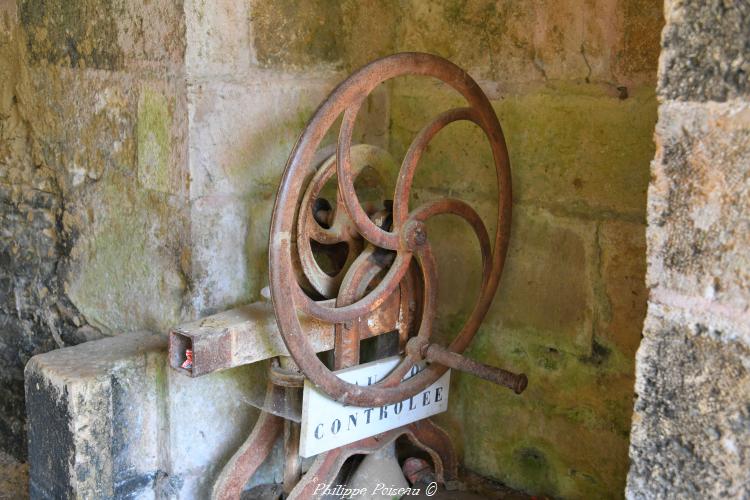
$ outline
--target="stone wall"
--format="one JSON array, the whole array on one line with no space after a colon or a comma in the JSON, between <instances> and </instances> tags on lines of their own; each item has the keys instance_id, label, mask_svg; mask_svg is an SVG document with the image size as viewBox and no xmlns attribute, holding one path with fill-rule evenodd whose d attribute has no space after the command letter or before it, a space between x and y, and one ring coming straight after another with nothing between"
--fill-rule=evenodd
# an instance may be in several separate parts
<instances>
[{"instance_id":1,"label":"stone wall","mask_svg":"<svg viewBox=\"0 0 750 500\"><path fill-rule=\"evenodd\" d=\"M132 2L106 1L4 1L0 2L0 396L0 446L21 458L25 455L23 368L31 355L118 332L148 328L162 331L181 318L188 282L184 269L189 261L185 235L188 213L183 193L187 192L184 58L184 26L181 4L164 0L136 8Z\"/></svg>"},{"instance_id":2,"label":"stone wall","mask_svg":"<svg viewBox=\"0 0 750 500\"><path fill-rule=\"evenodd\" d=\"M633 363L645 312L645 207L656 110L654 83L663 8L656 0L622 0L533 2L472 0L344 2L157 0L136 8L124 0L4 1L0 68L20 68L2 77L4 126L15 127L10 153L0 157L0 186L16 197L0 207L0 216L15 221L0 237L5 265L0 271L0 358L9 368L0 374L12 403L0 409L0 445L22 454L22 368L29 355L100 336L142 329L163 330L173 323L256 299L267 280L267 238L269 219L278 180L294 140L322 98L350 71L376 57L406 49L441 54L467 69L487 92L506 132L514 175L514 217L511 250L497 299L469 354L479 360L526 372L532 383L521 398L468 376L454 374L451 409L440 421L453 433L466 467L534 493L576 497L621 496L624 487L632 401ZM476 129L458 123L436 137L418 174L414 204L447 193L470 201L489 223L494 205L488 149ZM399 159L424 120L460 101L445 88L423 80L402 80L380 87L369 100L358 125L358 139L386 147ZM478 285L478 258L472 235L446 220L428 228L439 247L441 312L439 336L451 337L466 315ZM14 242L46 236L28 256L41 263L28 265L13 253ZM39 220L26 214L42 204L23 201L41 192L50 199ZM46 220L47 233L34 228Z\"/></svg>"},{"instance_id":3,"label":"stone wall","mask_svg":"<svg viewBox=\"0 0 750 500\"><path fill-rule=\"evenodd\" d=\"M750 495L748 476L750 465L750 256L750 46L750 5L746 2L668 1L659 72L659 117L656 131L657 153L653 165L648 201L648 258L647 281L650 291L644 338L637 356L637 397L633 421L627 494L629 498L743 498Z\"/></svg>"},{"instance_id":4,"label":"stone wall","mask_svg":"<svg viewBox=\"0 0 750 500\"><path fill-rule=\"evenodd\" d=\"M655 76L663 9L659 2L561 2L549 3L464 1L419 2L238 2L231 0L209 3L195 0L187 7L187 55L193 258L193 309L206 314L254 296L267 281L266 243L268 219L278 179L293 142L317 104L346 73L377 57L404 50L422 50L445 56L469 70L489 95L505 129L514 171L515 216L510 256L497 300L469 354L480 360L527 372L533 382L521 398L456 373L451 410L439 420L452 432L467 467L531 492L576 497L621 496L624 490L633 388L633 366L645 312L645 213L649 163L653 156L652 132L656 119ZM435 140L416 178L415 204L448 193L468 200L490 221L495 204L488 150L478 130L454 124ZM456 96L433 82L407 79L378 87L361 120L361 136L401 157L419 128L437 112L460 103ZM448 219L428 228L439 244L441 287L441 331L435 335L450 337L464 319L478 286L478 258L472 235ZM196 244L222 240L223 246Z\"/></svg>"}]
</instances>

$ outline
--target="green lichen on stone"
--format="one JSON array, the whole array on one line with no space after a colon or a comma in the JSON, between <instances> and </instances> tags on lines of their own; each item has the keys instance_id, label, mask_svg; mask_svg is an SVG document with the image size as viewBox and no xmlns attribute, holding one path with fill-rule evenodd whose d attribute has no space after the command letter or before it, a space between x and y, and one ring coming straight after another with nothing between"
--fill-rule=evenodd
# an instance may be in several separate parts
<instances>
[{"instance_id":1,"label":"green lichen on stone","mask_svg":"<svg viewBox=\"0 0 750 500\"><path fill-rule=\"evenodd\" d=\"M400 14L400 3L395 0L380 0L372 2L315 0L304 2L286 0L271 3L257 0L251 4L251 17L253 25L254 45L258 62L265 67L305 67L323 64L352 69L367 63L374 59L397 51L396 45Z\"/></svg>"},{"instance_id":2,"label":"green lichen on stone","mask_svg":"<svg viewBox=\"0 0 750 500\"><path fill-rule=\"evenodd\" d=\"M518 396L505 390L493 389L469 375L454 373L450 413L459 424L453 438L462 442L466 467L499 479L512 486L528 492L566 497L620 497L626 473L629 420L632 404L632 375L620 373L613 367L594 367L583 362L575 355L544 346L544 336L532 331L516 334L497 328L483 329L478 335L496 338L491 348L476 341L467 354L474 359L526 373L531 381L524 395ZM512 356L507 352L517 350L520 345L523 355ZM551 357L556 359L556 365L543 364Z\"/></svg>"},{"instance_id":3,"label":"green lichen on stone","mask_svg":"<svg viewBox=\"0 0 750 500\"><path fill-rule=\"evenodd\" d=\"M88 200L88 206L81 209L91 220L74 222L76 226L84 224L85 232L81 233L71 251L67 275L66 290L74 303L90 322L106 332L114 333L145 329L163 332L181 320L182 300L187 284L180 267L182 229L179 211L161 194L135 190L127 177L113 176L100 182Z\"/></svg>"},{"instance_id":4,"label":"green lichen on stone","mask_svg":"<svg viewBox=\"0 0 750 500\"><path fill-rule=\"evenodd\" d=\"M337 63L341 58L343 40L338 30L341 25L341 11L339 3L326 0L317 0L302 2L291 0L284 0L275 2L253 1L251 14L255 39L254 43L258 62L265 66L273 66L285 64L296 66L303 66L318 62L329 63Z\"/></svg>"},{"instance_id":5,"label":"green lichen on stone","mask_svg":"<svg viewBox=\"0 0 750 500\"><path fill-rule=\"evenodd\" d=\"M118 5L112 0L21 0L19 12L21 23L27 34L30 60L35 63L43 61L56 65L75 67L91 67L99 69L119 69L123 62L123 53L117 44L118 32L116 21L118 12Z\"/></svg>"},{"instance_id":6,"label":"green lichen on stone","mask_svg":"<svg viewBox=\"0 0 750 500\"><path fill-rule=\"evenodd\" d=\"M168 99L162 93L147 87L143 87L138 104L137 127L136 133L137 145L138 176L141 183L145 188L165 192L170 192L170 162L171 140L170 132L172 121L172 116Z\"/></svg>"},{"instance_id":7,"label":"green lichen on stone","mask_svg":"<svg viewBox=\"0 0 750 500\"><path fill-rule=\"evenodd\" d=\"M642 266L628 264L638 253L650 164L655 149L651 138L657 106L653 88L635 88L624 101L608 86L557 82L491 101L505 132L513 173L514 209L509 253L495 302L466 353L475 360L527 374L531 384L521 397L501 389L490 390L487 383L465 374L453 373L450 412L441 418L463 451L465 466L530 493L589 498L621 497L624 490L633 388L632 347L639 339L638 309L626 309L635 292L628 276L643 274ZM414 207L439 196L455 196L470 202L488 225L489 234L497 197L491 153L482 132L468 123L450 125L433 139L418 169L412 201ZM446 343L460 330L474 301L479 264L473 235L459 224L427 225L438 262L440 286L436 341ZM391 114L391 146L396 157L402 156L417 133L440 110L465 105L460 97L445 88L415 77L394 85ZM620 287L629 294L626 298L617 296Z\"/></svg>"},{"instance_id":8,"label":"green lichen on stone","mask_svg":"<svg viewBox=\"0 0 750 500\"><path fill-rule=\"evenodd\" d=\"M649 163L654 154L652 135L656 117L656 101L653 89L643 87L632 91L629 98L622 100L594 86L557 84L527 94L510 95L492 102L505 132L512 167L514 201L544 206L555 212L590 218L610 214L642 221L645 214L648 169L638 167ZM493 167L491 152L482 133L472 126L457 124L446 130L447 139L437 136L417 176L431 176L424 181L431 188L449 188L476 198L491 200L496 196L491 176ZM392 143L396 155L402 155L420 128L434 116L434 110L463 105L462 99L449 89L426 85L423 80L414 80L418 85L399 84L394 89L392 116ZM470 168L473 175L464 175L464 168ZM429 160L430 151L435 159Z\"/></svg>"}]
</instances>

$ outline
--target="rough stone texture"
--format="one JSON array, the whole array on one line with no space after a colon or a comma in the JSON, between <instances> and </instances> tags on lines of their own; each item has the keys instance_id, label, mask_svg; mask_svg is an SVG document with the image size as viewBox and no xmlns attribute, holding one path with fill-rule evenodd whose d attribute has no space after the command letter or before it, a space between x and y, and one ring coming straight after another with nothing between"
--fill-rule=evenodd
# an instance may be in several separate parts
<instances>
[{"instance_id":1,"label":"rough stone texture","mask_svg":"<svg viewBox=\"0 0 750 500\"><path fill-rule=\"evenodd\" d=\"M634 355L640 340L645 307L645 236L644 217L649 163L654 151L651 137L656 115L654 92L647 88L635 89L624 101L605 86L578 84L550 84L538 91L490 94L505 131L513 167L514 209L510 251L497 298L469 352L476 359L527 373L532 383L522 397L490 390L485 383L462 374L454 374L456 388L449 413L439 418L463 449L466 467L532 493L577 497L620 496L624 489L633 387ZM496 198L490 152L480 131L466 124L453 124L434 139L415 178L414 206L439 196L455 196L468 200L486 221L492 219ZM440 276L439 340L448 340L459 329L475 299L479 284L479 257L471 231L447 217L428 226L428 233L435 244ZM436 111L458 105L447 89L417 81L393 84L390 146L397 158L403 153L418 130Z\"/></svg>"},{"instance_id":2,"label":"rough stone texture","mask_svg":"<svg viewBox=\"0 0 750 500\"><path fill-rule=\"evenodd\" d=\"M646 312L647 290L644 283L646 245L644 228L641 224L619 221L609 221L599 226L599 243L602 279L604 283L604 288L596 293L603 293L606 300L597 315L598 329L602 337L615 345L632 364L641 338L642 322Z\"/></svg>"},{"instance_id":3,"label":"rough stone texture","mask_svg":"<svg viewBox=\"0 0 750 500\"><path fill-rule=\"evenodd\" d=\"M631 452L632 466L629 477L629 496L633 498L744 498L750 491L748 484L748 467L750 463L750 406L747 396L750 392L750 350L745 343L723 343L722 334L699 320L693 323L670 317L669 308L651 304L644 334L645 338L638 354L638 379Z\"/></svg>"},{"instance_id":4,"label":"rough stone texture","mask_svg":"<svg viewBox=\"0 0 750 500\"><path fill-rule=\"evenodd\" d=\"M5 500L24 500L29 498L28 489L28 465L21 463L11 456L4 452L0 451L0 499Z\"/></svg>"},{"instance_id":5,"label":"rough stone texture","mask_svg":"<svg viewBox=\"0 0 750 500\"><path fill-rule=\"evenodd\" d=\"M165 336L146 333L132 333L35 356L26 367L26 388L29 413L31 495L36 498L207 498L214 478L221 466L245 438L257 414L246 402L254 390L254 367L246 366L194 380L168 369Z\"/></svg>"},{"instance_id":6,"label":"rough stone texture","mask_svg":"<svg viewBox=\"0 0 750 500\"><path fill-rule=\"evenodd\" d=\"M0 447L23 459L26 453L22 380L24 366L31 355L118 332L148 328L162 330L182 318L189 255L184 250L185 204L176 195L186 192L185 147L185 85L179 74L184 54L184 26L180 3L167 0L147 3L97 1L49 2L4 0L0 5L0 287Z\"/></svg>"},{"instance_id":7,"label":"rough stone texture","mask_svg":"<svg viewBox=\"0 0 750 500\"><path fill-rule=\"evenodd\" d=\"M63 286L58 277L58 261L65 250L61 241L59 227L62 210L62 203L54 173L35 162L32 156L32 136L22 101L28 97L29 74L23 62L24 42L16 21L16 7L10 2L1 2L0 7L0 120L0 367L0 447L20 458L25 457L25 442L23 384L23 366L33 354L55 348L78 337L83 321L62 291Z\"/></svg>"},{"instance_id":8,"label":"rough stone texture","mask_svg":"<svg viewBox=\"0 0 750 500\"><path fill-rule=\"evenodd\" d=\"M653 165L654 178L649 197L649 242L650 248L648 278L650 286L687 296L696 296L717 307L724 307L747 313L750 270L750 204L746 202L750 197L750 103L744 102L695 104L667 102L660 107L658 133L660 144L659 153ZM750 343L750 336L744 340Z\"/></svg>"},{"instance_id":9,"label":"rough stone texture","mask_svg":"<svg viewBox=\"0 0 750 500\"><path fill-rule=\"evenodd\" d=\"M750 496L750 313L750 226L750 104L747 97L749 39L747 30L750 8L746 2L669 1L659 74L659 120L656 130L657 153L653 163L648 199L648 226L647 283L650 289L644 338L637 355L637 398L634 410L627 491L628 498L745 498Z\"/></svg>"},{"instance_id":10,"label":"rough stone texture","mask_svg":"<svg viewBox=\"0 0 750 500\"><path fill-rule=\"evenodd\" d=\"M659 92L663 99L685 101L723 101L738 97L746 97L750 91L750 38L746 35L750 21L750 4L744 1L709 0L705 1L689 0L683 2L667 1L665 10L667 23L663 37L663 52L659 82Z\"/></svg>"},{"instance_id":11,"label":"rough stone texture","mask_svg":"<svg viewBox=\"0 0 750 500\"><path fill-rule=\"evenodd\" d=\"M583 80L625 84L642 83L653 79L653 69L658 53L658 32L661 26L661 4L654 1L616 1L584 2L580 0L565 0L552 3L540 2L473 0L408 1L400 2L389 0L362 3L350 0L334 3L321 1L309 2L303 7L289 1L271 4L257 0L252 2L249 15L252 23L253 45L258 63L265 67L302 67L322 64L352 69L377 57L399 51L411 50L432 52L449 58L482 79L512 85L543 80Z\"/></svg>"},{"instance_id":12,"label":"rough stone texture","mask_svg":"<svg viewBox=\"0 0 750 500\"><path fill-rule=\"evenodd\" d=\"M267 280L267 233L276 184L294 140L320 100L348 72L374 58L401 50L422 50L449 57L481 81L506 129L514 171L515 213L513 247L496 303L470 354L478 359L529 372L533 384L522 399L460 374L454 378L461 389L444 421L465 453L466 466L530 492L570 497L620 495L624 481L632 379L632 352L639 339L643 308L642 267L632 263L642 250L645 197L656 105L653 88L662 3L655 0L622 0L539 2L471 0L294 3L235 0L155 0L145 4L118 0L7 1L4 36L14 42L0 45L0 76L11 154L1 162L0 186L18 194L33 189L50 193L36 231L27 213L38 208L13 201L0 214L14 221L1 243L39 239L35 256L45 273L22 272L15 259L7 278L0 273L1 333L0 358L15 368L2 371L11 403L0 412L0 435L23 453L16 430L22 429L21 368L30 355L106 334L145 329L162 330L173 323L256 299ZM437 136L419 170L413 204L448 194L466 199L490 220L495 201L486 145L478 130L458 123ZM426 119L457 101L426 79L383 85L366 103L356 138L388 148L398 159ZM479 281L477 252L470 233L446 217L429 230L440 243L441 297L440 338L451 337L466 315ZM46 303L16 301L16 290L42 294ZM510 414L521 426L497 425ZM476 408L490 394L493 404Z\"/></svg>"}]
</instances>

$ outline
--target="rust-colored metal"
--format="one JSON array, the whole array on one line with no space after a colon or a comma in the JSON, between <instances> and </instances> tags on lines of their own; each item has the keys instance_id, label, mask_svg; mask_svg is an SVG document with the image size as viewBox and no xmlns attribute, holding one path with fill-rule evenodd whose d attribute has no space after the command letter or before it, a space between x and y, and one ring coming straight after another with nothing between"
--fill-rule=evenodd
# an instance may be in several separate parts
<instances>
[{"instance_id":1,"label":"rust-colored metal","mask_svg":"<svg viewBox=\"0 0 750 500\"><path fill-rule=\"evenodd\" d=\"M284 422L283 436L284 454L283 479L283 491L287 494L292 490L299 480L301 476L301 458L299 454L300 432L300 423L287 419ZM292 374L301 375L298 367L294 361L289 357L282 357L278 359L278 368L275 373L283 373L284 377L275 379L271 378L271 384L281 380L287 385L290 380L294 380ZM295 406L296 403L301 402L302 392L300 388L294 386L286 385L284 388L284 395L287 407ZM271 363L272 372L275 364Z\"/></svg>"},{"instance_id":2,"label":"rust-colored metal","mask_svg":"<svg viewBox=\"0 0 750 500\"><path fill-rule=\"evenodd\" d=\"M280 332L290 353L306 377L336 400L355 406L379 406L404 400L429 386L450 367L471 372L519 392L525 384L525 376L489 367L461 357L488 310L498 285L508 246L511 215L511 185L509 160L501 127L487 97L467 73L444 58L422 53L403 53L373 61L342 82L319 107L298 140L287 163L278 192L272 219L269 253L271 295ZM370 204L361 204L353 184L364 168L361 159L363 145L352 146L354 126L360 107L374 88L389 79L406 75L431 76L449 85L465 98L469 106L452 109L438 115L417 134L401 164L390 209L385 215ZM483 129L492 151L499 195L496 231L492 241L476 211L462 200L440 199L409 211L409 198L416 169L431 140L446 126L457 121L468 121ZM425 223L430 217L451 214L464 219L475 232L482 255L483 275L479 297L468 319L449 346L442 348L429 342L437 307L437 269ZM395 307L399 320L400 344L405 354L400 364L382 382L365 388L345 382L332 373L315 354L315 350L299 320L299 313L335 325L334 370L359 363L359 343L374 312ZM348 251L334 274L323 272L315 259L311 241L326 245L345 243ZM323 138L339 116L342 116L335 155L318 166L316 153ZM335 207L320 198L325 186L336 174ZM402 382L409 369L424 358L431 362L427 369ZM294 263L301 265L305 279L300 279ZM411 267L418 268L418 280L410 274ZM325 300L311 295L308 284Z\"/></svg>"},{"instance_id":3,"label":"rust-colored metal","mask_svg":"<svg viewBox=\"0 0 750 500\"><path fill-rule=\"evenodd\" d=\"M270 382L276 386L279 386L287 388L302 388L304 384L304 376L298 370L285 368L281 366L278 358L274 358L270 361L268 374Z\"/></svg>"},{"instance_id":4,"label":"rust-colored metal","mask_svg":"<svg viewBox=\"0 0 750 500\"><path fill-rule=\"evenodd\" d=\"M262 412L251 433L246 440L225 465L214 484L211 496L212 500L238 500L243 488L249 479L261 465L273 448L274 444L282 433L285 420L270 413ZM284 388L274 386L269 384L266 397L275 400L285 397ZM268 401L270 405L274 401Z\"/></svg>"},{"instance_id":5,"label":"rust-colored metal","mask_svg":"<svg viewBox=\"0 0 750 500\"><path fill-rule=\"evenodd\" d=\"M528 383L528 380L525 374L516 374L503 369L490 366L465 357L435 344L429 344L421 348L425 359L430 362L436 363L465 372L506 387L512 390L517 394L521 394L525 389Z\"/></svg>"},{"instance_id":6,"label":"rust-colored metal","mask_svg":"<svg viewBox=\"0 0 750 500\"><path fill-rule=\"evenodd\" d=\"M305 376L333 398L350 405L376 407L408 399L438 379L449 368L466 371L521 393L527 385L526 377L462 357L487 312L497 288L507 252L511 215L510 165L501 127L487 97L467 73L445 59L422 53L403 53L380 59L360 69L338 86L317 110L297 142L286 165L274 207L269 244L270 288L278 331L266 327L267 317L256 311L252 328L227 313L176 329L170 335L170 363L174 368L189 372L192 376L277 356L271 362L267 395L270 403L297 398ZM250 437L225 467L215 485L213 498L239 498L239 493L281 435L284 441L284 490L290 499L313 498L320 483L331 485L346 459L355 454L372 453L404 434L431 456L439 483L457 481L457 459L447 433L427 419L319 455L308 472L300 479L299 425L263 412ZM405 75L420 75L439 79L460 93L469 105L439 114L420 131L408 149L398 171L391 200L361 202L353 184L365 168L392 161L386 151L370 145L351 145L357 113L371 91L385 80ZM460 199L440 199L409 210L410 191L419 161L433 139L445 126L457 121L471 121L483 130L493 153L499 197L496 231L492 240L476 210ZM461 218L474 230L482 258L482 281L478 299L466 323L446 348L430 341L437 309L438 275L426 223L432 217L449 214ZM334 371L360 363L360 340L398 330L400 350L404 355L397 367L380 383L365 388L344 382L325 366L315 353L334 348ZM342 120L335 149L319 149L322 139L339 116ZM403 377L416 363L426 360L429 366L404 382ZM183 367L186 350L193 352L190 370ZM335 196L323 197L335 179ZM268 342L257 342L257 335L265 335ZM285 348L276 344L280 332Z\"/></svg>"},{"instance_id":7,"label":"rust-colored metal","mask_svg":"<svg viewBox=\"0 0 750 500\"><path fill-rule=\"evenodd\" d=\"M335 487L335 479L344 462L353 455L374 453L392 442L399 437L405 435L413 444L427 452L433 462L438 482L445 484L458 480L458 462L449 437L443 430L429 420L423 420L374 436L370 437L330 451L318 456L308 471L297 484L288 496L288 500L297 500L315 498L320 498L321 490L321 485Z\"/></svg>"},{"instance_id":8,"label":"rust-colored metal","mask_svg":"<svg viewBox=\"0 0 750 500\"><path fill-rule=\"evenodd\" d=\"M428 453L433 461L437 478L440 483L447 484L458 481L458 460L451 440L448 434L444 430L429 419L424 419L408 425L405 433L410 441Z\"/></svg>"},{"instance_id":9,"label":"rust-colored metal","mask_svg":"<svg viewBox=\"0 0 750 500\"><path fill-rule=\"evenodd\" d=\"M197 377L218 371L289 354L278 328L271 303L258 302L240 307L177 326L169 332L169 361L172 368L191 377ZM382 306L360 319L360 333L362 338L367 338L399 329L401 318L399 308L401 303L400 296L396 293L389 297ZM334 324L301 315L299 321L314 351L320 352L334 348ZM185 365L187 349L192 352L193 363L189 366ZM335 299L328 299L332 306Z\"/></svg>"}]
</instances>

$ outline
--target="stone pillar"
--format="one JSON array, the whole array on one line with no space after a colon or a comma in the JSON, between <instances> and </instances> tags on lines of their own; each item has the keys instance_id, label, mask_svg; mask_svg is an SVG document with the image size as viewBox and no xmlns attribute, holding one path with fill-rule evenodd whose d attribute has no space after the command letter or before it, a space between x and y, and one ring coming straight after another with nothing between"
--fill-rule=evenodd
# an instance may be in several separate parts
<instances>
[{"instance_id":1,"label":"stone pillar","mask_svg":"<svg viewBox=\"0 0 750 500\"><path fill-rule=\"evenodd\" d=\"M750 4L744 2L666 1L666 26L663 34L658 89L660 104L656 133L657 151L649 189L647 275L650 297L642 342L637 355L636 400L632 427L630 453L631 462L626 493L628 498L746 498L750 493L750 268L750 33Z\"/></svg>"}]
</instances>

